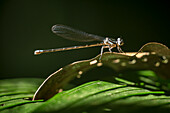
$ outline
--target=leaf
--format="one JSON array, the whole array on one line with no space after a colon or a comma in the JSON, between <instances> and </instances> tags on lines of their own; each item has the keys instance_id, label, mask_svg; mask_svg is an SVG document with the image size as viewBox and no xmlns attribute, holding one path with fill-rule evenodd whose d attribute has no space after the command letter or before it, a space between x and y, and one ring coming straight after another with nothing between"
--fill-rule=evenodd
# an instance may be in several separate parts
<instances>
[{"instance_id":1,"label":"leaf","mask_svg":"<svg viewBox=\"0 0 170 113\"><path fill-rule=\"evenodd\" d=\"M61 92L45 102L34 111L33 113L48 113L46 112L55 113L67 113L71 112L76 113L97 113L114 112L119 113L123 112L130 113L134 112L134 113L142 111L143 112L150 113L152 108L152 112L156 112L162 110L162 112L160 113L165 113L165 111L170 110L170 107L166 106L170 104L170 96L165 96L163 91L153 91L142 88L129 86L127 85L120 85L112 83L101 81L91 81L93 82L86 83L73 89L66 91Z\"/></svg>"},{"instance_id":2,"label":"leaf","mask_svg":"<svg viewBox=\"0 0 170 113\"><path fill-rule=\"evenodd\" d=\"M162 44L161 43L151 42L152 43L148 43L143 46L139 51L140 52L151 52L149 53L153 55L149 55L148 59L148 63L149 63L151 70L155 71L155 72L163 78L168 79L170 79L169 71L170 67L170 62L169 64L170 56L170 52L169 48ZM145 59L146 59L146 57L142 58ZM154 65L154 66L150 66L152 65ZM158 57L153 57L156 56Z\"/></svg>"},{"instance_id":3,"label":"leaf","mask_svg":"<svg viewBox=\"0 0 170 113\"><path fill-rule=\"evenodd\" d=\"M151 42L146 44L138 51L140 52L144 51L142 52L152 52L152 54L156 54L161 56L170 57L170 52L168 47L160 43L155 42Z\"/></svg>"},{"instance_id":4,"label":"leaf","mask_svg":"<svg viewBox=\"0 0 170 113\"><path fill-rule=\"evenodd\" d=\"M20 78L18 79L10 79L0 80L0 111L3 113L10 113L8 112L17 113L21 112L24 113L28 113L34 109L32 108L36 108L40 103L34 103L39 101L31 101L30 97L31 99L33 95L33 94L43 80L43 79L24 78ZM9 109L10 108L12 109Z\"/></svg>"},{"instance_id":5,"label":"leaf","mask_svg":"<svg viewBox=\"0 0 170 113\"><path fill-rule=\"evenodd\" d=\"M88 60L81 61L75 62L60 69L49 76L41 85L36 92L32 100L36 100L41 99L47 100L52 97L57 93L61 91L62 91L63 87L73 79L77 76L78 78L84 73L89 70L97 67L106 66L111 67L114 71L119 72L125 72L131 70L153 70L156 74L165 79L169 79L170 77L168 71L170 67L170 62L169 64L170 56L170 52L168 48L164 45L159 43L153 42L144 45L139 51L139 52L116 53L104 53L101 60L99 60L100 55L92 59ZM140 52L142 51L147 51L145 52Z\"/></svg>"},{"instance_id":6,"label":"leaf","mask_svg":"<svg viewBox=\"0 0 170 113\"><path fill-rule=\"evenodd\" d=\"M0 99L1 104L0 109L0 113L71 113L69 112L78 113L102 113L109 112L124 113L124 112L128 113L145 112L145 113L156 112L167 113L170 109L170 96L166 96L164 91L155 91L133 85L135 82L127 82L127 80L125 84L117 84L108 82L100 81L94 81L86 83L70 90L61 92L57 94L50 99L46 101L36 100L38 101L32 101L25 98L29 98L32 94L32 91L30 91L31 87L35 90L42 80L43 79L9 79L5 80L0 80L0 89L6 89L5 93L10 92L13 94L11 95L2 96ZM27 91L28 87L28 93L20 94L14 93L17 91ZM11 87L9 91L7 89ZM14 90L16 86L16 91ZM123 82L125 81L120 81Z\"/></svg>"}]
</instances>

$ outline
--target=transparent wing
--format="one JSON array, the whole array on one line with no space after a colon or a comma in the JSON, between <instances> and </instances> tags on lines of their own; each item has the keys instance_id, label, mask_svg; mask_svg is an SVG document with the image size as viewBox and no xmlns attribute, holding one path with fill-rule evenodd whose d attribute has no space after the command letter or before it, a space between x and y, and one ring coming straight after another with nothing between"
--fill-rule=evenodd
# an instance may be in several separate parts
<instances>
[{"instance_id":1,"label":"transparent wing","mask_svg":"<svg viewBox=\"0 0 170 113\"><path fill-rule=\"evenodd\" d=\"M59 36L64 38L67 39L77 41L83 42L98 41L102 41L106 38L103 37L91 34L89 34L85 32L78 30L72 28L64 25L56 24L58 25L54 25L52 28L52 32Z\"/></svg>"}]
</instances>

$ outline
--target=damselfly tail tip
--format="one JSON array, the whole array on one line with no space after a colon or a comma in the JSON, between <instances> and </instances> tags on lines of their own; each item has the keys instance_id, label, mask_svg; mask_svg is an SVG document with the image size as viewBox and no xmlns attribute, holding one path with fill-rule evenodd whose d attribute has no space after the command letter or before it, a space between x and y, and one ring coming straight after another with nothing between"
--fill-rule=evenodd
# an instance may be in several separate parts
<instances>
[{"instance_id":1,"label":"damselfly tail tip","mask_svg":"<svg viewBox=\"0 0 170 113\"><path fill-rule=\"evenodd\" d=\"M55 31L56 25L53 25L51 29L53 33Z\"/></svg>"},{"instance_id":2,"label":"damselfly tail tip","mask_svg":"<svg viewBox=\"0 0 170 113\"><path fill-rule=\"evenodd\" d=\"M44 52L42 51L44 50L35 50L34 53L34 55L38 55Z\"/></svg>"},{"instance_id":3,"label":"damselfly tail tip","mask_svg":"<svg viewBox=\"0 0 170 113\"><path fill-rule=\"evenodd\" d=\"M62 29L59 29L63 26L56 24L58 25L53 25L51 29L53 33L56 33L60 31Z\"/></svg>"}]
</instances>

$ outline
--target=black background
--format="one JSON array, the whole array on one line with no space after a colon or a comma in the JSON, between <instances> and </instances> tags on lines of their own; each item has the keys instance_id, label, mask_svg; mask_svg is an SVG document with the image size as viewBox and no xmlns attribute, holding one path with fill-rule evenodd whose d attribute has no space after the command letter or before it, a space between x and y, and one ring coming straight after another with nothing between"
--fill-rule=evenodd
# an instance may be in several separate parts
<instances>
[{"instance_id":1,"label":"black background","mask_svg":"<svg viewBox=\"0 0 170 113\"><path fill-rule=\"evenodd\" d=\"M169 47L170 46L169 41L170 20L169 15L170 13L168 1L162 0L152 1L154 2L140 0L136 1L132 1L110 0L93 0L81 1L47 0L0 0L0 37L1 41L0 70L0 78L29 77L41 77L45 78L55 71L64 66L76 61L93 58L100 53L100 47L92 48L61 52L45 54L40 55L36 56L33 54L35 49L45 49L52 48L67 47L75 45L81 45L92 44L88 43L76 42L64 39L57 36L51 32L51 27L55 24L62 24L66 25L91 33L103 36L107 36L111 37L116 38L121 35L124 40L125 44L122 48L125 51L137 51L144 44L151 41L163 43ZM113 51L117 51L115 48Z\"/></svg>"}]
</instances>

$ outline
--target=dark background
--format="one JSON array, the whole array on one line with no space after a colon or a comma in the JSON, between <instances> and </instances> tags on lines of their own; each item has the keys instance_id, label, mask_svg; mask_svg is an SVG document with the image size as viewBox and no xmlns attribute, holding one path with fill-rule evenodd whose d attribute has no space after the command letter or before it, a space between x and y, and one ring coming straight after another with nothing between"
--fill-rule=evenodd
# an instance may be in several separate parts
<instances>
[{"instance_id":1,"label":"dark background","mask_svg":"<svg viewBox=\"0 0 170 113\"><path fill-rule=\"evenodd\" d=\"M45 54L40 55L36 56L33 54L35 49L46 49L51 48L66 47L76 45L81 45L92 44L88 43L76 42L64 39L57 36L51 32L51 27L55 24L62 24L70 26L90 33L117 38L118 36L122 36L124 40L125 44L122 48L125 51L137 51L144 44L151 41L163 43L169 47L170 45L169 43L170 13L168 1L162 0L158 0L153 2L140 0L140 1L131 1L112 0L93 0L81 1L47 0L0 0L0 36L1 40L0 71L0 78L29 77L41 77L45 78L58 69L73 62L85 59L89 59L94 57L100 53L100 47L92 48L61 52ZM117 51L115 48L113 51Z\"/></svg>"}]
</instances>

